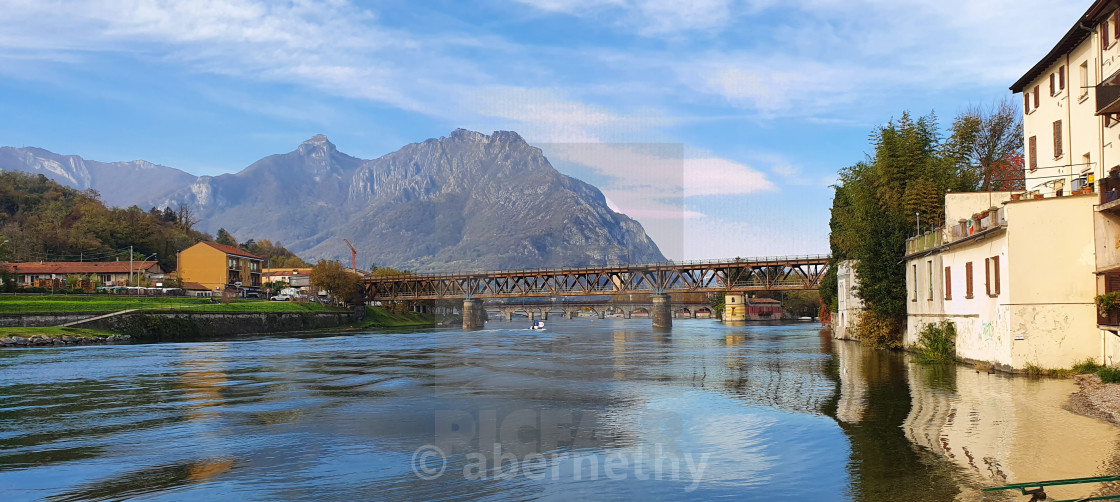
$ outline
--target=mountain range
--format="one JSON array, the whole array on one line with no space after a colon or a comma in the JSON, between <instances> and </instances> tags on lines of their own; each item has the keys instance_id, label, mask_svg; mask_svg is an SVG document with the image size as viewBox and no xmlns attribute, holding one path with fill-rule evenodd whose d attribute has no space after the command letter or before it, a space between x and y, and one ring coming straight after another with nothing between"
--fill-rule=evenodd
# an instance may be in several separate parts
<instances>
[{"instance_id":1,"label":"mountain range","mask_svg":"<svg viewBox=\"0 0 1120 502\"><path fill-rule=\"evenodd\" d=\"M532 147L514 132L499 131L489 135L460 129L445 137L414 143L376 159L364 160L341 153L324 135L314 136L289 153L267 156L235 174L200 176L143 161L103 163L35 148L0 148L0 169L39 173L71 187L97 190L108 205L164 208L188 205L198 218L198 228L213 233L223 227L236 238L279 241L305 259L339 258L348 263L350 252L342 239L347 238L358 249L359 269L375 264L419 271L441 271L576 266L610 263L664 261L663 255L638 222L609 208L602 193L593 186L555 171L539 148Z\"/></svg>"}]
</instances>

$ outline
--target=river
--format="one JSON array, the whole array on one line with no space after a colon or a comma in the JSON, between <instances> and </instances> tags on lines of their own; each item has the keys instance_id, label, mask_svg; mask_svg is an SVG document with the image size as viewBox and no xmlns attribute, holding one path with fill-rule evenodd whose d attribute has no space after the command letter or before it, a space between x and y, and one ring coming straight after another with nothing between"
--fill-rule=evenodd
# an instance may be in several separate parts
<instances>
[{"instance_id":1,"label":"river","mask_svg":"<svg viewBox=\"0 0 1120 502\"><path fill-rule=\"evenodd\" d=\"M1070 380L1036 380L981 373L964 366L919 366L902 354L871 351L853 342L834 341L810 323L726 326L711 320L678 320L670 332L653 331L648 320L551 320L546 331L526 331L527 322L490 321L483 331L435 330L265 337L231 341L0 350L0 499L272 500L276 499L377 500L767 499L772 500L1003 500L979 488L1013 482L1120 473L1120 428L1062 410L1064 399L1077 388ZM1120 491L1089 485L1047 492L1068 497Z\"/></svg>"}]
</instances>

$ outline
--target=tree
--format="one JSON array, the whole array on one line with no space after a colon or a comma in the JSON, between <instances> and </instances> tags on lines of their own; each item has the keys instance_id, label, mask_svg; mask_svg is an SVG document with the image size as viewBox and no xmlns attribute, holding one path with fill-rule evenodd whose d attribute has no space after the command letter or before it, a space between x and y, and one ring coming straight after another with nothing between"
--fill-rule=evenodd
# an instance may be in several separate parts
<instances>
[{"instance_id":1,"label":"tree","mask_svg":"<svg viewBox=\"0 0 1120 502\"><path fill-rule=\"evenodd\" d=\"M194 213L191 205L181 204L176 212L177 219L177 223L183 227L188 232L192 230L194 225L198 223L198 218Z\"/></svg>"},{"instance_id":2,"label":"tree","mask_svg":"<svg viewBox=\"0 0 1120 502\"><path fill-rule=\"evenodd\" d=\"M875 152L865 160L840 171L840 183L836 186L830 223L831 276L822 281L821 296L831 305L835 305L835 291L825 291L836 284L834 272L839 260L856 259L855 269L861 283L855 294L863 300L867 313L865 325L875 329L858 335L880 347L899 347L906 314L906 288L903 258L906 239L913 234L916 213L927 224L940 224L944 219L944 194L948 191L966 191L974 189L979 178L969 158L976 150L973 143L979 135L976 116L961 116L955 121L947 140L938 133L936 117L932 114L914 120L905 112L901 118L877 129L871 137Z\"/></svg>"},{"instance_id":3,"label":"tree","mask_svg":"<svg viewBox=\"0 0 1120 502\"><path fill-rule=\"evenodd\" d=\"M236 239L223 228L220 228L217 234L215 242L220 244L237 247L237 243Z\"/></svg>"},{"instance_id":4,"label":"tree","mask_svg":"<svg viewBox=\"0 0 1120 502\"><path fill-rule=\"evenodd\" d=\"M361 277L355 273L347 271L337 260L321 260L312 268L309 278L311 285L326 291L339 301L355 304L363 303L363 294Z\"/></svg>"},{"instance_id":5,"label":"tree","mask_svg":"<svg viewBox=\"0 0 1120 502\"><path fill-rule=\"evenodd\" d=\"M957 158L963 161L962 176L971 191L998 190L997 182L1007 183L1009 173L1021 178L1022 170L1015 173L1008 172L1006 168L1011 159L1018 157L1021 165L1023 138L1021 116L1016 106L1009 100L1005 99L989 107L971 106L956 118L953 127L953 132L946 144L947 149Z\"/></svg>"}]
</instances>

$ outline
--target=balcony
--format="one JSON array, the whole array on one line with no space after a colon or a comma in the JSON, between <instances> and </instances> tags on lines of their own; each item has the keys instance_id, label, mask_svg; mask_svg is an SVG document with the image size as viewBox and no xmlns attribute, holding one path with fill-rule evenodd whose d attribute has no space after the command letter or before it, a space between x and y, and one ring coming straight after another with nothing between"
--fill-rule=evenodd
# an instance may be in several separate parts
<instances>
[{"instance_id":1,"label":"balcony","mask_svg":"<svg viewBox=\"0 0 1120 502\"><path fill-rule=\"evenodd\" d=\"M908 256L929 252L954 243L971 239L1003 227L1007 224L1005 210L1001 208L992 208L973 215L971 219L961 220L956 224L940 227L906 240L905 255Z\"/></svg>"},{"instance_id":2,"label":"balcony","mask_svg":"<svg viewBox=\"0 0 1120 502\"><path fill-rule=\"evenodd\" d=\"M1096 115L1102 115L1107 114L1120 113L1120 85L1113 84L1111 85L1102 85L1094 86L1097 106Z\"/></svg>"}]
</instances>

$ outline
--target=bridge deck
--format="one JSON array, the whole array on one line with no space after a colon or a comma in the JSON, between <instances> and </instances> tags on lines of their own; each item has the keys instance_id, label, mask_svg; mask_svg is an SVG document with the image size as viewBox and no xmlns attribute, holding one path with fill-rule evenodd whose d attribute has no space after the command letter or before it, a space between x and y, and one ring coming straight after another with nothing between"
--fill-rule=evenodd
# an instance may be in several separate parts
<instances>
[{"instance_id":1,"label":"bridge deck","mask_svg":"<svg viewBox=\"0 0 1120 502\"><path fill-rule=\"evenodd\" d=\"M445 274L413 274L370 278L365 281L366 298L382 301L466 298L502 298L607 295L636 293L764 291L816 289L827 270L828 255L775 257L684 262L502 271L465 272Z\"/></svg>"}]
</instances>

